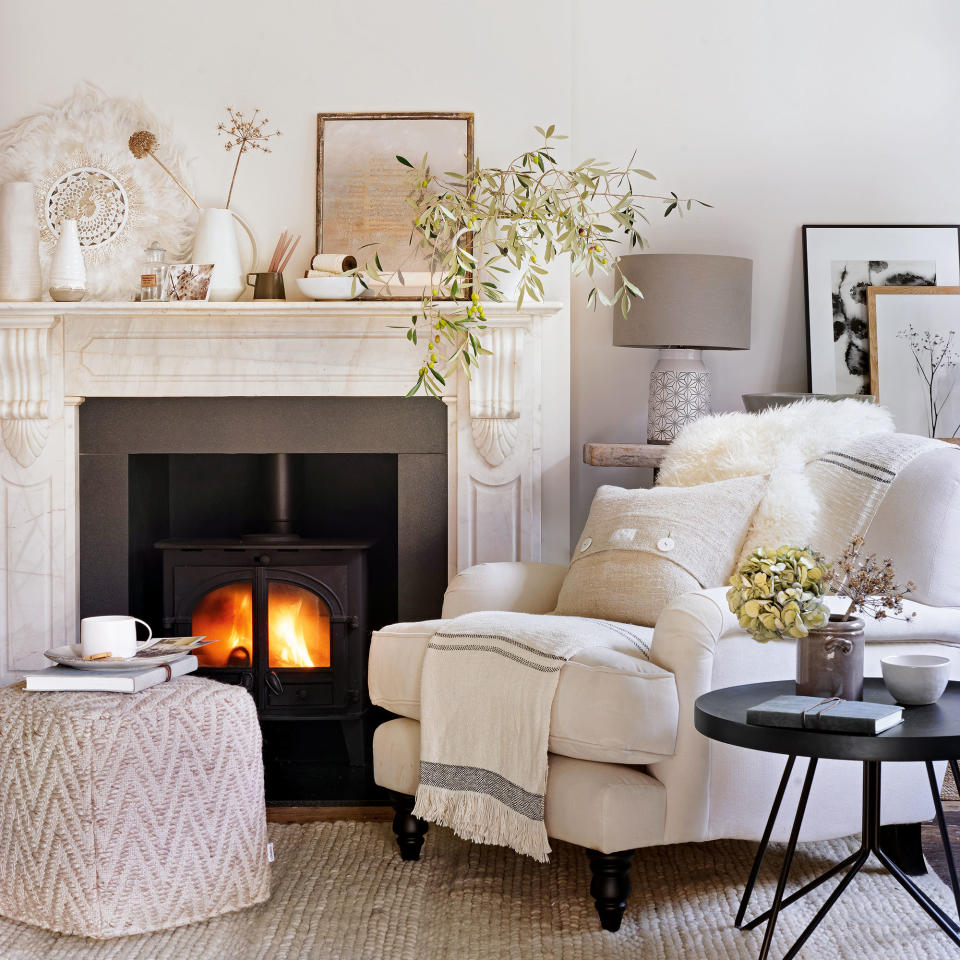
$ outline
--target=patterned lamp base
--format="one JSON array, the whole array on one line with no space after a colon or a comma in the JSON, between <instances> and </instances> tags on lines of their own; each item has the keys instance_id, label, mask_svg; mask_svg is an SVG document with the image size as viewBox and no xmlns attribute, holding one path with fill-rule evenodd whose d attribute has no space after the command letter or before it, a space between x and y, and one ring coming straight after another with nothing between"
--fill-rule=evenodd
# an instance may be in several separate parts
<instances>
[{"instance_id":1,"label":"patterned lamp base","mask_svg":"<svg viewBox=\"0 0 960 960\"><path fill-rule=\"evenodd\" d=\"M659 354L659 359L651 374L648 413L647 443L666 444L673 440L684 426L711 412L712 389L710 372L702 362L700 350L688 349L662 349Z\"/></svg>"}]
</instances>

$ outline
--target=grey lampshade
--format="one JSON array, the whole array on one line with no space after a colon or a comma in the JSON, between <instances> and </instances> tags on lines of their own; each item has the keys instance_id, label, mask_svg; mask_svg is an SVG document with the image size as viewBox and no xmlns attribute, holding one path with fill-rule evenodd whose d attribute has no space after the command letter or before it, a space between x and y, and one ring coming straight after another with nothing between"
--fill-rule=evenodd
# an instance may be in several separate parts
<instances>
[{"instance_id":1,"label":"grey lampshade","mask_svg":"<svg viewBox=\"0 0 960 960\"><path fill-rule=\"evenodd\" d=\"M701 349L749 349L750 343L752 284L752 260L736 257L689 254L641 254L622 257L621 266L626 277L641 290L644 299L634 298L630 312L625 319L617 309L614 314L613 342L615 346L696 348Z\"/></svg>"}]
</instances>

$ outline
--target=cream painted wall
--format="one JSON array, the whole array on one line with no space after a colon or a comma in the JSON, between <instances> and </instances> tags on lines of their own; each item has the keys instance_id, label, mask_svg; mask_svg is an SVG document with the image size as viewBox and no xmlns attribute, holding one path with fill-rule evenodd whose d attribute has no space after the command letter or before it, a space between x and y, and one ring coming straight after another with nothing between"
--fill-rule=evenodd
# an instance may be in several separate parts
<instances>
[{"instance_id":1,"label":"cream painted wall","mask_svg":"<svg viewBox=\"0 0 960 960\"><path fill-rule=\"evenodd\" d=\"M197 157L193 169L201 203L222 203L232 163L213 133L224 105L263 106L285 134L273 155L244 158L234 203L253 223L267 247L285 226L311 236L314 217L315 115L318 110L469 109L475 111L477 151L484 160L500 163L526 146L533 123L554 122L574 134L563 153L625 161L636 146L640 163L660 174L664 186L715 204L683 220L656 221L650 233L656 251L731 254L755 259L753 348L745 353L705 355L715 375L716 410L738 409L740 393L806 387L800 225L806 222L958 222L957 162L960 127L954 120L960 69L954 50L960 24L960 5L950 0L807 0L803 4L764 0L557 0L488 0L482 3L368 1L365 5L241 0L174 1L157 8L115 0L90 0L66 16L62 0L4 0L0 7L0 126L67 94L75 81L88 78L111 93L142 96ZM584 440L644 438L647 379L654 353L611 347L611 311L584 309L585 286L560 272L551 279L550 295L572 302L572 404L565 403L571 351L567 314L552 324L544 375L557 392L543 412L551 445L544 451L545 559L565 560L598 484L649 482L643 472L588 468L579 461ZM309 250L304 245L291 265L291 276L303 269ZM437 25L442 24L450 49L438 53ZM534 50L528 38L535 29L541 37Z\"/></svg>"},{"instance_id":2,"label":"cream painted wall","mask_svg":"<svg viewBox=\"0 0 960 960\"><path fill-rule=\"evenodd\" d=\"M88 0L78 8L56 0L2 0L0 7L0 127L68 95L76 81L90 80L111 94L142 97L195 157L192 169L200 205L223 205L233 162L214 133L226 103L241 109L260 105L284 134L271 155L251 154L243 159L232 204L252 222L263 247L270 249L284 227L305 235L287 275L296 277L310 260L314 227L317 111L470 110L475 113L476 150L484 162L503 163L530 145L535 123L571 128L570 2L491 3L482 17L473 3L369 1L363 4L280 0L203 0L152 5L118 0ZM566 561L569 535L569 312L552 322L544 360L545 377L555 389L544 410L544 558ZM543 38L535 58L503 32L508 17L515 37L538 31ZM548 295L566 302L569 298L568 274L554 276Z\"/></svg>"},{"instance_id":3,"label":"cream painted wall","mask_svg":"<svg viewBox=\"0 0 960 960\"><path fill-rule=\"evenodd\" d=\"M638 161L661 177L664 187L714 203L715 209L664 222L654 206L653 251L736 255L754 259L752 347L749 352L704 354L714 374L716 411L741 409L741 393L806 389L805 323L800 226L805 223L960 223L960 125L955 121L960 72L955 40L960 30L960 6L953 0L813 0L789 3L771 0L609 0L603 6L575 3L574 153L624 161L639 146ZM581 464L580 447L587 440L644 440L646 431L647 381L655 352L611 347L611 310L589 311L582 306L584 290L575 283L573 298L572 468L573 488L572 534L577 536L599 483L635 486L649 482L649 471L593 468ZM604 53L615 45L623 49L621 57Z\"/></svg>"}]
</instances>

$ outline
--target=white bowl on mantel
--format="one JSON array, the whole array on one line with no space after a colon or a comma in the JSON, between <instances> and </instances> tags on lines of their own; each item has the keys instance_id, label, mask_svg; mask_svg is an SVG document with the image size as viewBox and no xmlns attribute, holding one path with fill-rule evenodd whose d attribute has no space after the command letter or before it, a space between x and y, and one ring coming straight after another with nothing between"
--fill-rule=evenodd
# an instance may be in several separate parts
<instances>
[{"instance_id":1,"label":"white bowl on mantel","mask_svg":"<svg viewBox=\"0 0 960 960\"><path fill-rule=\"evenodd\" d=\"M884 683L890 693L898 703L907 706L916 706L932 704L941 697L949 681L951 662L948 658L934 655L908 654L881 658L881 667Z\"/></svg>"},{"instance_id":2,"label":"white bowl on mantel","mask_svg":"<svg viewBox=\"0 0 960 960\"><path fill-rule=\"evenodd\" d=\"M316 300L342 300L353 299L364 293L364 288L356 277L352 276L342 277L323 277L297 278L297 284L300 290L306 297Z\"/></svg>"}]
</instances>

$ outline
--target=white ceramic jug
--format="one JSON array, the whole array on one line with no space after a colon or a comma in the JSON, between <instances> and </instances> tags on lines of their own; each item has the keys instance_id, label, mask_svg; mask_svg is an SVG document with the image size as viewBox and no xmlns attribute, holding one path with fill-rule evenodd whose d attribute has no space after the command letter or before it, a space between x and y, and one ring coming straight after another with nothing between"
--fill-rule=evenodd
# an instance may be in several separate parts
<instances>
[{"instance_id":1,"label":"white ceramic jug","mask_svg":"<svg viewBox=\"0 0 960 960\"><path fill-rule=\"evenodd\" d=\"M255 266L257 259L257 244L251 228L241 216L232 210L219 208L208 208L201 211L192 256L194 263L215 265L211 281L209 299L213 301L232 301L238 299L246 286L246 276ZM250 262L246 267L241 261L235 225L235 221L243 227L250 239L252 251Z\"/></svg>"},{"instance_id":2,"label":"white ceramic jug","mask_svg":"<svg viewBox=\"0 0 960 960\"><path fill-rule=\"evenodd\" d=\"M41 274L39 254L39 227L34 199L34 189L32 183L21 181L5 183L0 188L0 300L23 301L39 300L41 296Z\"/></svg>"},{"instance_id":3,"label":"white ceramic jug","mask_svg":"<svg viewBox=\"0 0 960 960\"><path fill-rule=\"evenodd\" d=\"M81 299L85 292L86 284L86 269L78 234L78 227L76 219L66 219L61 222L60 235L50 263L50 277L49 281L50 293L55 301L73 301Z\"/></svg>"}]
</instances>

